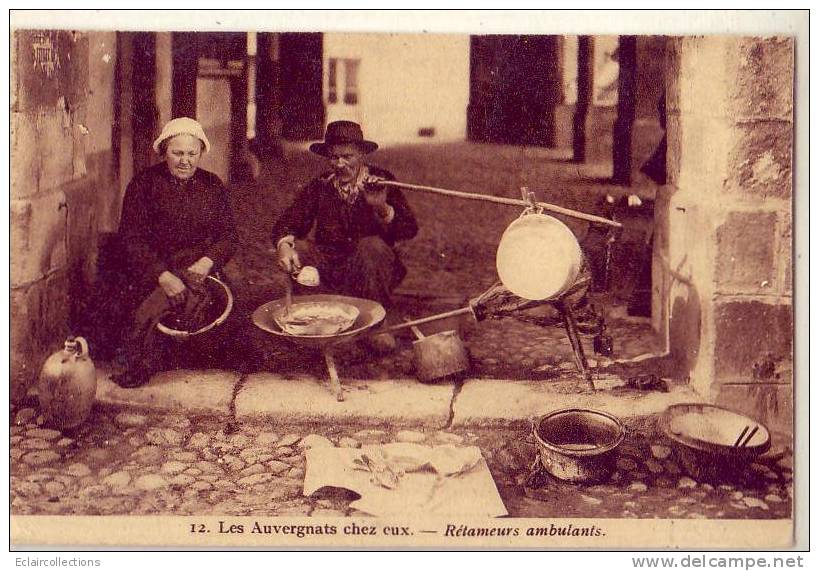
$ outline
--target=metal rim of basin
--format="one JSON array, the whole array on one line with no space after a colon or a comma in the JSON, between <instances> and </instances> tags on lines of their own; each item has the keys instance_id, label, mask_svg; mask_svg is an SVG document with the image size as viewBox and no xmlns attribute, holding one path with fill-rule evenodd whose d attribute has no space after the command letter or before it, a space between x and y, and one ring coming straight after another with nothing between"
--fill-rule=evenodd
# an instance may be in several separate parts
<instances>
[{"instance_id":1,"label":"metal rim of basin","mask_svg":"<svg viewBox=\"0 0 819 571\"><path fill-rule=\"evenodd\" d=\"M296 336L284 333L273 318L274 313L284 307L285 299L277 299L266 303L258 307L252 315L252 321L258 328L279 337L286 339L294 344L319 348L351 341L373 328L383 321L386 316L386 312L381 304L372 300L332 294L318 294L305 296L294 296L291 302L296 303L312 301L331 301L347 303L359 308L359 315L351 329L335 335L323 336Z\"/></svg>"},{"instance_id":2,"label":"metal rim of basin","mask_svg":"<svg viewBox=\"0 0 819 571\"><path fill-rule=\"evenodd\" d=\"M234 303L234 298L232 292L226 283L213 276L207 276L206 279L212 281L222 288L226 297L226 304L225 308L219 317L207 325L195 331L184 331L173 329L159 322L156 323L157 330L166 335L178 340L183 341L189 338L209 331L224 322L228 317L232 311Z\"/></svg>"},{"instance_id":3,"label":"metal rim of basin","mask_svg":"<svg viewBox=\"0 0 819 571\"><path fill-rule=\"evenodd\" d=\"M661 416L659 420L660 427L665 436L675 443L686 447L696 452L702 452L723 457L754 457L762 454L770 450L771 440L770 431L765 424L736 411L721 406L702 403L678 403L667 408ZM764 430L767 437L765 441L761 443L741 448L707 441L673 431L671 425L674 418L682 413L699 412L707 408L722 411L747 418L749 425L757 424Z\"/></svg>"},{"instance_id":4,"label":"metal rim of basin","mask_svg":"<svg viewBox=\"0 0 819 571\"><path fill-rule=\"evenodd\" d=\"M549 450L565 456L590 458L604 454L618 447L625 438L626 430L624 425L620 419L608 413L599 410L580 408L567 408L557 410L538 418L533 424L533 435L539 445ZM587 450L576 450L564 447L544 439L539 432L544 422L551 420L558 416L565 415L572 413L601 417L613 423L616 428L617 434L609 443Z\"/></svg>"}]
</instances>

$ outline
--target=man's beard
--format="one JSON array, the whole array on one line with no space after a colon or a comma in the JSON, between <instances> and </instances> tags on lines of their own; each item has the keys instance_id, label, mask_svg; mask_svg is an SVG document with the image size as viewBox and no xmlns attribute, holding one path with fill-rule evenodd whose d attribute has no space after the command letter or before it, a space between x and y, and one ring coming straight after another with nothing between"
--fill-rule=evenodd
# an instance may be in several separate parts
<instances>
[{"instance_id":1,"label":"man's beard","mask_svg":"<svg viewBox=\"0 0 819 571\"><path fill-rule=\"evenodd\" d=\"M344 167L339 169L335 169L336 178L343 183L349 183L355 181L359 171L359 167Z\"/></svg>"}]
</instances>

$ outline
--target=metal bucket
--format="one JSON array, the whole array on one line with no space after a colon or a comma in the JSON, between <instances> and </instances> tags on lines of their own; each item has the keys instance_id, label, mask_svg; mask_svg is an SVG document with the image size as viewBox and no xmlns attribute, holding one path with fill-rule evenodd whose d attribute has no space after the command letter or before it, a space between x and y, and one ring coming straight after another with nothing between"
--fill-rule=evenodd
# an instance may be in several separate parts
<instances>
[{"instance_id":1,"label":"metal bucket","mask_svg":"<svg viewBox=\"0 0 819 571\"><path fill-rule=\"evenodd\" d=\"M526 212L507 227L500 241L496 256L496 267L501 281L511 292L524 299L535 300L551 299L557 297L574 284L579 274L583 260L582 252L574 234L565 224L553 217L537 212Z\"/></svg>"},{"instance_id":2,"label":"metal bucket","mask_svg":"<svg viewBox=\"0 0 819 571\"><path fill-rule=\"evenodd\" d=\"M616 462L616 450L625 437L625 428L620 420L610 414L588 409L562 409L540 417L533 425L533 434L538 447L540 460L544 469L559 479L574 482L595 482L607 479L614 470Z\"/></svg>"}]
</instances>

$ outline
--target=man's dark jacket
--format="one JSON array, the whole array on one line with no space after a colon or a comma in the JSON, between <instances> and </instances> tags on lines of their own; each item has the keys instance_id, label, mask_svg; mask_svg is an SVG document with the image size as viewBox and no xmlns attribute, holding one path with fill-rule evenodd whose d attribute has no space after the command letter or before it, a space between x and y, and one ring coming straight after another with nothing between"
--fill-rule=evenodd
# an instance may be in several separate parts
<instances>
[{"instance_id":1,"label":"man's dark jacket","mask_svg":"<svg viewBox=\"0 0 819 571\"><path fill-rule=\"evenodd\" d=\"M352 206L343 200L331 181L330 172L312 180L300 193L292 204L281 216L274 226L272 236L274 245L287 235L292 235L299 239L306 238L315 223L315 242L318 247L332 254L344 254L353 250L358 240L368 236L381 236L391 247L395 242L413 238L418 230L416 220L405 198L398 188L387 187L387 202L395 211L394 217L388 225L378 220L372 208L360 193ZM396 180L391 172L376 167L368 166L370 175L389 180Z\"/></svg>"}]
</instances>

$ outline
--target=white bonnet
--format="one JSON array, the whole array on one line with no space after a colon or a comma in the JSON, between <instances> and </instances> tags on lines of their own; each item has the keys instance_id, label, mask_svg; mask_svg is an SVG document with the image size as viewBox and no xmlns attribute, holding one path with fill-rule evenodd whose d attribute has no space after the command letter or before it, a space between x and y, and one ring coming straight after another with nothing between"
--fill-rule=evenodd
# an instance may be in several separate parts
<instances>
[{"instance_id":1,"label":"white bonnet","mask_svg":"<svg viewBox=\"0 0 819 571\"><path fill-rule=\"evenodd\" d=\"M204 151L207 153L210 149L210 143L205 134L201 124L192 118L184 117L180 117L167 122L164 126L160 134L153 143L153 148L156 153L160 152L160 144L165 140L181 134L188 134L197 138L203 142L204 146Z\"/></svg>"}]
</instances>

